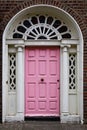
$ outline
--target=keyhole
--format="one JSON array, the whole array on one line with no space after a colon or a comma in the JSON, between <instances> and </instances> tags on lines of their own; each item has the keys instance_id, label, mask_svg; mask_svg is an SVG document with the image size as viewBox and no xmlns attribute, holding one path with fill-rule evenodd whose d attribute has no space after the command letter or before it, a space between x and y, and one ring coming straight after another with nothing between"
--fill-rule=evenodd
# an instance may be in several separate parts
<instances>
[{"instance_id":1,"label":"keyhole","mask_svg":"<svg viewBox=\"0 0 87 130\"><path fill-rule=\"evenodd\" d=\"M44 80L42 77L41 79L42 83Z\"/></svg>"}]
</instances>

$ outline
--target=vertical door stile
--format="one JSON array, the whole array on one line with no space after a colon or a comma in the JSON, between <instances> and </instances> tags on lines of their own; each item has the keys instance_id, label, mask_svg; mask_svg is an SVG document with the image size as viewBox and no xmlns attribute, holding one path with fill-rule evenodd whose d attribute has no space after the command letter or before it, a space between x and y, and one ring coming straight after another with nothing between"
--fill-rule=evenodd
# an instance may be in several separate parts
<instances>
[{"instance_id":1,"label":"vertical door stile","mask_svg":"<svg viewBox=\"0 0 87 130\"><path fill-rule=\"evenodd\" d=\"M47 108L49 112L49 92L50 90L49 81L47 81L47 100L48 98L47 103ZM47 77L49 80L49 70L50 66L49 61L49 49L47 52Z\"/></svg>"},{"instance_id":2,"label":"vertical door stile","mask_svg":"<svg viewBox=\"0 0 87 130\"><path fill-rule=\"evenodd\" d=\"M36 114L38 111L38 103L39 95L38 97L39 93L38 89L39 90L38 86L39 84L39 77L38 72L39 68L38 63L39 58L38 55L38 49L36 49Z\"/></svg>"}]
</instances>

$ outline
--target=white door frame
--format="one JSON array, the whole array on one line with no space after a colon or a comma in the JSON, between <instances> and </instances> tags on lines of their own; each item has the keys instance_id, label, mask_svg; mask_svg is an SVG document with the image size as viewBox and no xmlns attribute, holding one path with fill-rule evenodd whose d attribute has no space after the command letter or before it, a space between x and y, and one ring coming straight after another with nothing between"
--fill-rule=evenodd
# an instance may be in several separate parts
<instances>
[{"instance_id":1,"label":"white door frame","mask_svg":"<svg viewBox=\"0 0 87 130\"><path fill-rule=\"evenodd\" d=\"M29 11L34 10L34 8L43 7L43 6L51 9L52 8L55 13L59 11L62 15L63 17L64 15L67 20L67 18L71 20L69 21L72 21L72 26L74 26L76 28L79 39L78 40L74 39L68 40L63 40L55 42L55 44L54 44L50 42L48 44L52 46L52 44L56 46L57 45L63 47L61 48L66 48L71 46L72 45L76 45L77 43L77 47L78 63L78 68L79 66L78 73L78 84L79 88L78 97L79 102L78 104L79 108L78 112L80 119L80 120L83 124L83 38L82 33L80 29L80 28L76 22L73 18L73 17L63 10L54 6L46 5L36 5L27 8L21 11L13 17L7 25L4 31L3 36L3 53L2 60L3 58L2 69L3 69L2 72L2 111L3 109L2 117L2 121L3 123L6 119L9 120L24 120L24 102L20 105L23 106L21 111L18 112L20 113L15 116L11 116L10 118L7 114L6 109L6 102L8 89L8 85L6 81L8 81L8 47L10 44L18 48L18 52L20 52L20 54L18 54L18 58L19 60L19 56L22 61L18 64L23 63L24 63L24 46L28 46L28 43L31 46L29 43L33 43L32 46L36 46L35 45L39 46L39 44L36 40L36 42L31 42L23 40L13 40L11 39L7 40L7 34L10 27L14 23L15 19L22 17L22 15L23 15ZM63 101L62 98L60 99L61 105L60 111L61 113L61 122L67 122L68 120L72 120L74 117L75 121L78 117L75 115L70 116L70 115L67 114L67 117L62 111L62 105ZM44 46L44 42L41 42L40 45ZM20 81L24 78L23 77L19 79ZM61 52L61 58L63 55L61 50ZM67 52L67 49L65 49L64 52ZM21 94L20 96L20 101L21 99ZM61 63L62 65L62 61L61 59ZM17 109L21 109L20 107ZM61 83L59 84L62 84L62 80ZM22 70L22 69L23 68L19 69ZM22 92L21 92L22 94L24 93ZM21 83L22 84L24 81ZM47 45L46 43L45 45ZM67 57L66 55L65 57ZM22 67L24 67L23 65ZM61 91L60 93L62 93ZM59 96L61 97L63 96ZM67 109L67 106L66 107Z\"/></svg>"}]
</instances>

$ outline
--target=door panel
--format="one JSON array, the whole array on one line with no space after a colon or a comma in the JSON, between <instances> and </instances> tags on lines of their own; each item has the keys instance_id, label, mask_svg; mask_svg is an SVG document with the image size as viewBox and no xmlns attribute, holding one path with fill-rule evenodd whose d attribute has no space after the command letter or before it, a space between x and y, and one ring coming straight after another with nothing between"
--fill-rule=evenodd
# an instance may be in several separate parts
<instances>
[{"instance_id":1,"label":"door panel","mask_svg":"<svg viewBox=\"0 0 87 130\"><path fill-rule=\"evenodd\" d=\"M59 50L60 50L58 47L50 48L47 47L42 49L40 48L28 48L28 46L25 50L25 116L59 116L59 80L59 66L60 62L59 58L60 58L59 54Z\"/></svg>"}]
</instances>

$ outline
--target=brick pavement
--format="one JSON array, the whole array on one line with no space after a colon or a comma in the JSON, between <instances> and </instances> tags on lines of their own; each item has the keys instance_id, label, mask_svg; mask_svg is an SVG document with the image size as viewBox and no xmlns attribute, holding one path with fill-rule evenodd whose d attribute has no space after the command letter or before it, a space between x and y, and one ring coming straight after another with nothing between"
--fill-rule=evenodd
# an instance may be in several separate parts
<instances>
[{"instance_id":1,"label":"brick pavement","mask_svg":"<svg viewBox=\"0 0 87 130\"><path fill-rule=\"evenodd\" d=\"M83 125L77 124L61 124L57 121L27 121L25 122L16 122L8 123L0 124L0 130L87 130L87 124Z\"/></svg>"}]
</instances>

